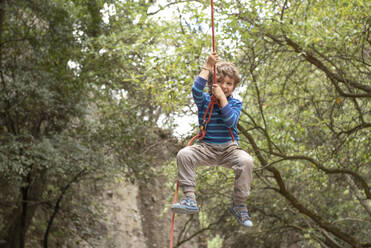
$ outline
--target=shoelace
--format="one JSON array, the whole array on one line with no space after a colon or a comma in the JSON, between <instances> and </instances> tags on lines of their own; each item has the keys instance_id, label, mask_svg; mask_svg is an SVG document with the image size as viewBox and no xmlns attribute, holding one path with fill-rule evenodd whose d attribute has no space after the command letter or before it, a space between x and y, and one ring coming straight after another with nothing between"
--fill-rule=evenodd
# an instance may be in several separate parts
<instances>
[{"instance_id":1,"label":"shoelace","mask_svg":"<svg viewBox=\"0 0 371 248\"><path fill-rule=\"evenodd\" d=\"M194 201L190 198L183 198L181 201L181 203L188 206L193 206L191 207L195 206L195 205Z\"/></svg>"},{"instance_id":2,"label":"shoelace","mask_svg":"<svg viewBox=\"0 0 371 248\"><path fill-rule=\"evenodd\" d=\"M242 218L245 219L249 219L250 218L247 211L246 212L244 211L242 212L240 212Z\"/></svg>"},{"instance_id":3,"label":"shoelace","mask_svg":"<svg viewBox=\"0 0 371 248\"><path fill-rule=\"evenodd\" d=\"M245 206L235 206L238 211L239 212L241 217L244 219L250 219L249 214L248 216L248 211Z\"/></svg>"}]
</instances>

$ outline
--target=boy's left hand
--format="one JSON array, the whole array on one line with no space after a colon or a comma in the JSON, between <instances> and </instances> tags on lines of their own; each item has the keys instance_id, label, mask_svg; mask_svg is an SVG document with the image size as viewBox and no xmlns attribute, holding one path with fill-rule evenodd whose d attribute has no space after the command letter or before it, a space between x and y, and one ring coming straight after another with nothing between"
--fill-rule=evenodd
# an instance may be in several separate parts
<instances>
[{"instance_id":1,"label":"boy's left hand","mask_svg":"<svg viewBox=\"0 0 371 248\"><path fill-rule=\"evenodd\" d=\"M219 85L217 84L213 84L212 87L212 94L218 99L221 106L222 107L224 107L228 102L226 97L223 91Z\"/></svg>"}]
</instances>

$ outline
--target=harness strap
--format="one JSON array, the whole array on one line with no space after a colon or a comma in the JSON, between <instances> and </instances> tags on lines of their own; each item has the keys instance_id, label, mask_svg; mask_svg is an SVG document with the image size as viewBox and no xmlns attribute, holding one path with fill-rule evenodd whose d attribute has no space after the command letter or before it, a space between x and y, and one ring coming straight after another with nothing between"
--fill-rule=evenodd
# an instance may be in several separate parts
<instances>
[{"instance_id":1,"label":"harness strap","mask_svg":"<svg viewBox=\"0 0 371 248\"><path fill-rule=\"evenodd\" d=\"M201 125L200 128L200 132L189 141L188 146L192 145L193 143L196 139L203 140L204 136L206 135L207 127L209 123L211 120L212 112L215 104L218 104L218 102L215 96L211 96L211 99L205 112L203 116L203 120ZM229 128L229 132L231 136L233 141L235 141L235 137L234 136L231 128ZM206 119L207 117L207 121Z\"/></svg>"},{"instance_id":2,"label":"harness strap","mask_svg":"<svg viewBox=\"0 0 371 248\"><path fill-rule=\"evenodd\" d=\"M212 113L214 106L217 102L217 99L213 96L211 96L211 99L205 112L203 117L203 121L200 127L200 132L201 134L199 138L200 142L203 139L206 134L207 125L208 125L211 120ZM208 117L206 121L206 119L207 115Z\"/></svg>"}]
</instances>

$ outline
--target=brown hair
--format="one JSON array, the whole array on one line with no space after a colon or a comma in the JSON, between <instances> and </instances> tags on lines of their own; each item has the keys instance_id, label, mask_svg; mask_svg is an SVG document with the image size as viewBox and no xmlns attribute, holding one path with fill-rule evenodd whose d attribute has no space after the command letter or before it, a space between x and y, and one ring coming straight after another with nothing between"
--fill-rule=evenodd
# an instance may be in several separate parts
<instances>
[{"instance_id":1,"label":"brown hair","mask_svg":"<svg viewBox=\"0 0 371 248\"><path fill-rule=\"evenodd\" d=\"M216 74L219 76L225 77L228 76L234 80L234 87L235 89L240 81L240 76L237 69L235 65L229 62L218 62L216 65ZM213 83L213 69L212 69L209 74L208 80L209 92L211 89L211 87Z\"/></svg>"}]
</instances>

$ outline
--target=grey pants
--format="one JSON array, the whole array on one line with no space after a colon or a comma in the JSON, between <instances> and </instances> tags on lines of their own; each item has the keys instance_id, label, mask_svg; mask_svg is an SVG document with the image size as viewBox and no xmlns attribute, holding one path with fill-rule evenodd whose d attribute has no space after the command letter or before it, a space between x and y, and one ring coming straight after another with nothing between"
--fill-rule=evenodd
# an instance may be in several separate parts
<instances>
[{"instance_id":1,"label":"grey pants","mask_svg":"<svg viewBox=\"0 0 371 248\"><path fill-rule=\"evenodd\" d=\"M243 203L246 199L250 192L250 186L252 181L253 159L248 153L239 148L237 142L232 142L225 144L213 144L202 142L200 144L192 146L185 147L178 152L177 157L179 184L182 188L184 192L194 192L196 184L195 176L196 176L195 170L197 166L221 166L232 169L234 170L235 174L234 193L233 198L236 204Z\"/></svg>"}]
</instances>

